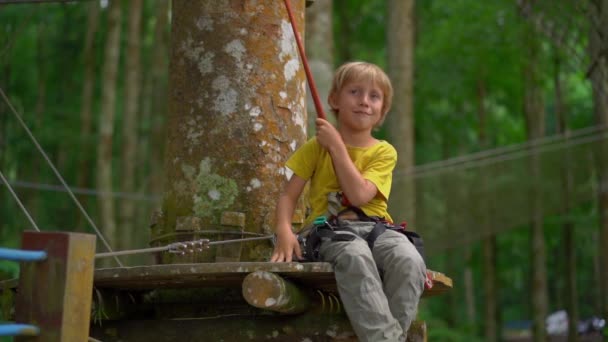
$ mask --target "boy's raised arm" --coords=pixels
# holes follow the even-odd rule
[[[331,156],[335,172],[342,191],[346,196],[351,204],[355,206],[361,206],[369,202],[376,195],[378,190],[376,185],[363,177],[350,158],[346,147],[339,133],[333,125],[327,121],[322,119],[316,119],[317,131],[317,139],[321,145],[327,149]]]
[[[304,179],[294,174],[286,184],[284,190],[279,198],[276,211],[276,227],[275,231],[277,238],[276,244],[271,258],[271,262],[291,262],[294,253],[299,260],[303,257],[296,237],[293,233],[291,223],[296,204],[306,183]]]

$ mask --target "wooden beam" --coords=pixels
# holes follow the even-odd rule
[[[44,250],[47,254],[47,259],[39,262],[27,262],[21,263],[19,285],[16,303],[16,322],[26,324],[31,324],[40,328],[40,336],[32,338],[16,338],[15,341],[87,341],[89,333],[89,321],[91,306],[94,265],[95,243],[96,236],[89,234],[58,232],[24,232],[22,240],[22,250]]]

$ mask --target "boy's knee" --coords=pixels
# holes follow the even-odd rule
[[[332,250],[330,254],[332,254],[331,260],[326,260],[334,263],[337,266],[344,266],[356,264],[372,264],[374,263],[372,255],[367,243],[363,240],[357,239],[357,240],[346,242],[342,242],[328,247]]]

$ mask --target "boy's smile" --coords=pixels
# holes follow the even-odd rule
[[[337,94],[330,99],[330,105],[335,109],[338,114],[338,121],[343,128],[356,131],[366,130],[370,130],[379,122],[382,117],[383,93],[379,87],[370,81],[356,81],[345,84]]]

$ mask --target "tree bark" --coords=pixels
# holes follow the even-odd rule
[[[102,230],[105,235],[106,239],[111,246],[115,246],[116,237],[116,228],[113,197],[110,195],[113,189],[112,182],[112,149],[114,130],[114,123],[116,100],[116,86],[120,48],[121,12],[121,0],[113,0],[109,2],[108,13],[108,29],[105,48],[105,54],[103,70],[102,91],[102,101],[101,114],[99,118],[99,139],[97,153],[97,187],[101,194],[99,198],[100,214]]]
[[[591,65],[590,75],[593,93],[595,119],[597,127],[608,128],[608,58],[607,54],[608,48],[608,6],[608,0],[596,0],[591,2],[591,8],[589,12],[591,25],[590,29],[589,46]],[[608,146],[605,139],[599,145],[597,153],[598,177],[598,186],[599,232],[600,286],[600,299],[603,317],[608,317],[608,155]]]
[[[413,104],[414,98],[414,77],[415,19],[415,0],[388,0],[388,16],[387,39],[388,45],[388,73],[393,83],[394,92],[397,96],[393,98],[392,108],[386,119],[388,134],[398,154],[398,160],[395,170],[400,173],[413,167],[415,163],[414,152],[415,148]],[[416,191],[413,177],[405,175],[394,181],[394,188],[399,190],[392,193],[389,203],[389,209],[393,218],[398,219],[406,218],[411,227],[415,227],[416,217],[415,197]]]
[[[162,210],[152,232],[154,242],[162,244],[182,237],[189,232],[205,235],[221,229],[220,237],[235,233],[235,229],[221,225],[220,217],[232,216],[243,218],[246,233],[267,235],[273,231],[275,206],[283,182],[290,177],[289,171],[283,167],[285,160],[306,138],[305,80],[292,31],[283,2],[218,2],[214,0],[176,1],[172,4],[173,21],[171,43],[168,137],[165,164],[166,179]],[[245,244],[240,257],[244,260],[268,260],[272,247],[266,241]],[[299,30],[304,28],[304,1],[291,1]],[[170,263],[184,261],[179,256],[164,254],[161,262]],[[211,249],[204,257],[215,260]]]
[[[536,146],[531,144],[529,162],[531,183],[530,188],[531,238],[530,253],[532,261],[531,273],[531,290],[533,325],[533,340],[539,342],[544,342],[547,338],[545,323],[545,319],[548,313],[547,277],[545,244],[543,223],[543,206],[541,190],[537,187],[541,182],[542,176],[540,156]],[[528,141],[533,142],[543,137],[545,129],[545,118],[541,79],[538,69],[540,65],[540,43],[532,28],[528,27],[524,32],[524,48],[526,52],[526,58],[523,71],[524,87],[524,110]]]
[[[142,6],[143,0],[131,0],[129,11],[126,68],[123,127],[122,134],[123,138],[122,147],[122,191],[128,193],[134,193],[136,188],[135,185],[135,170],[136,154],[138,139],[138,120],[137,116],[139,108],[140,92],[141,62],[140,53]],[[134,239],[137,226],[134,220],[135,208],[135,203],[130,199],[122,200],[120,221],[121,227],[120,232],[121,236],[119,245],[120,249],[133,248],[132,243]]]

